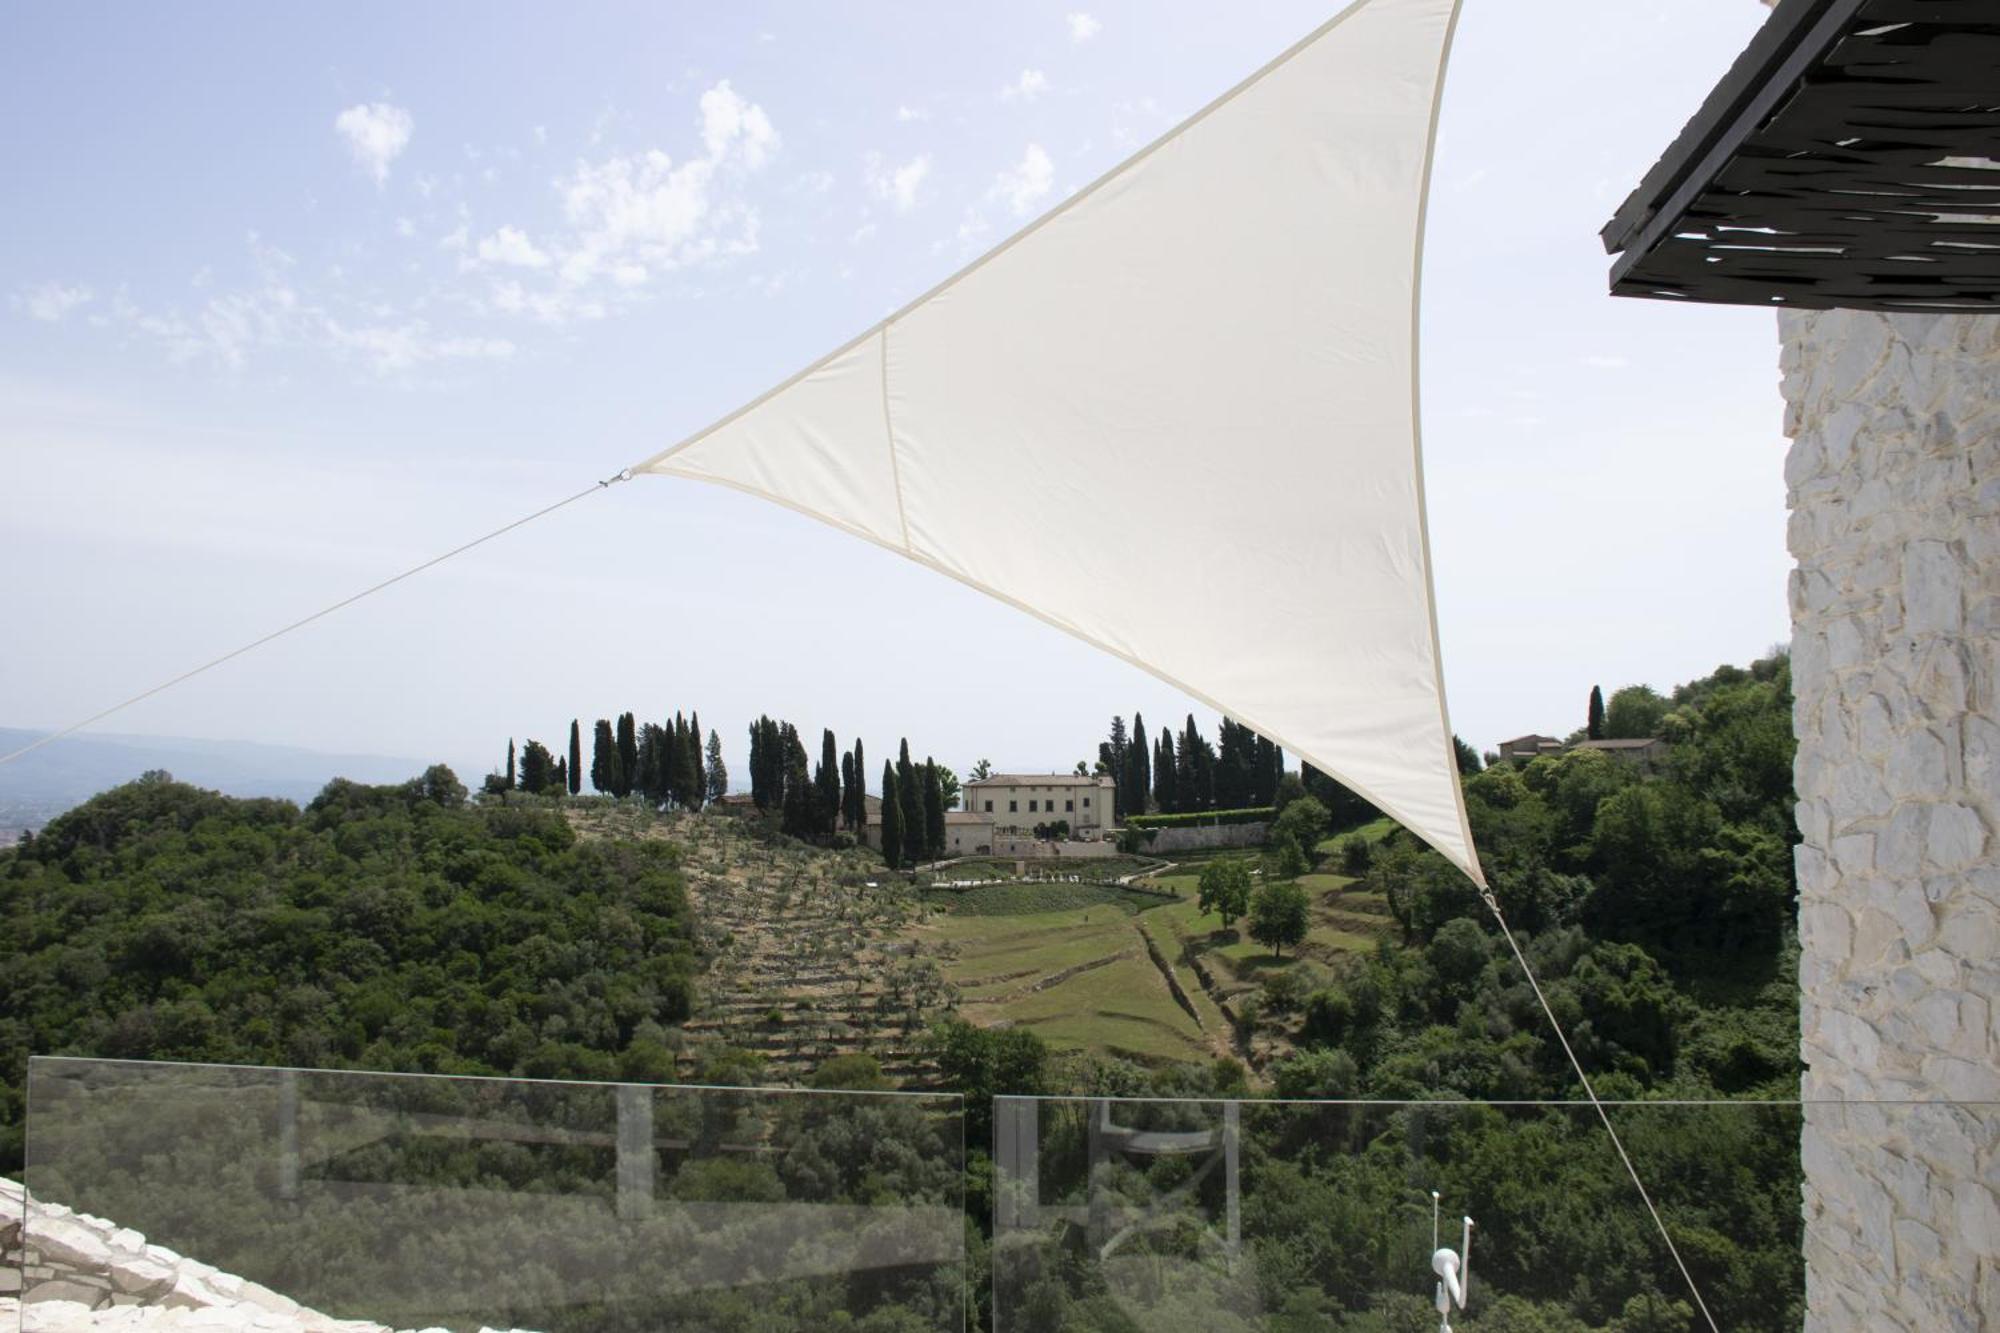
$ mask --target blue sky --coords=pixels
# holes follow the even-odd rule
[[[0,59],[0,172],[0,536],[11,650],[0,655],[0,725],[57,726],[643,457],[733,407],[899,305],[1126,156],[1327,18],[1327,4],[1072,3],[1051,5],[413,6],[16,6]],[[1462,21],[1444,106],[1424,284],[1426,446],[1440,616],[1455,727],[1476,743],[1577,725],[1589,685],[1672,681],[1754,655],[1785,635],[1782,456],[1773,315],[1609,300],[1596,232],[1763,18],[1752,0],[1471,2]],[[607,493],[119,717],[115,730],[267,740],[492,765],[508,734],[557,740],[572,716],[696,706],[739,756],[743,723],[766,710],[891,751],[898,734],[948,763],[1051,769],[1090,753],[1111,711],[1177,718],[1190,706],[1172,690],[998,604],[797,516],[691,483],[645,478]]]

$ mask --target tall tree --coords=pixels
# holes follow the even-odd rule
[[[638,772],[638,747],[636,722],[633,714],[629,711],[620,715],[617,725],[617,745],[620,762],[620,784],[615,793],[621,797],[629,795],[634,788]]]
[[[600,718],[594,723],[591,780],[594,789],[600,793],[615,795],[622,781],[620,761],[611,720]]]
[[[1605,717],[1605,704],[1603,694],[1600,686],[1594,684],[1589,694],[1586,731],[1588,739],[1597,740],[1604,738]]]
[[[573,719],[571,725],[566,770],[566,785],[569,795],[574,796],[580,793],[582,778],[582,763],[580,725],[579,719]]]
[[[711,728],[708,738],[705,768],[705,791],[708,801],[718,801],[728,793],[729,774],[723,758],[719,734]]]
[[[520,776],[520,786],[523,791],[535,794],[544,794],[553,790],[556,780],[556,757],[538,740],[529,739],[525,744],[521,753]]]
[[[1135,711],[1127,755],[1125,771],[1118,776],[1125,789],[1125,809],[1128,814],[1143,815],[1149,806],[1151,783],[1151,757],[1143,715]]]
[[[691,711],[689,726],[693,772],[689,798],[691,806],[698,809],[708,800],[708,784],[702,748],[703,734],[699,724],[698,712]]]
[[[885,759],[882,776],[882,823],[881,827],[882,849],[886,863],[892,869],[900,868],[903,863],[906,835],[902,799],[897,787],[897,778],[893,765]]]
[[[508,743],[505,772],[505,781],[507,789],[512,790],[516,785],[517,774],[516,769],[516,750],[514,741],[511,737]]]
[[[865,793],[865,782],[867,770],[864,743],[858,735],[853,750],[854,760],[855,790],[847,797],[850,825],[858,833],[864,829],[866,816]]]
[[[988,759],[980,758],[971,769],[971,778],[976,781],[982,781],[992,776],[992,766]]]
[[[904,837],[904,863],[913,864],[922,859],[926,840],[926,826],[923,804],[924,797],[917,770],[911,761],[907,737],[900,742],[899,756],[896,766],[898,791],[902,806]]]
[[[945,807],[940,769],[933,758],[927,757],[923,770],[926,855],[931,860],[942,859],[946,844],[946,828]]]
[[[700,808],[703,797],[701,786],[701,740],[699,732],[691,721],[684,721],[677,711],[674,724],[673,777],[674,798],[683,807],[691,810]]]
[[[626,779],[627,792],[637,791],[655,805],[664,804],[668,797],[666,788],[667,760],[666,753],[671,739],[661,726],[647,721],[639,727],[636,762]]]
[[[1122,820],[1126,812],[1127,780],[1127,754],[1130,741],[1122,715],[1114,715],[1111,720],[1108,739],[1099,745],[1098,772],[1113,779],[1114,819]]]
[[[841,798],[839,806],[841,826],[850,830],[855,826],[851,814],[856,781],[855,777],[854,756],[853,751],[843,751],[840,758],[841,768],[840,774]]]
[[[1163,727],[1159,733],[1158,750],[1154,765],[1155,804],[1161,813],[1178,813],[1180,809],[1177,784],[1178,762],[1171,728]]]
[[[839,748],[834,734],[830,728],[823,728],[820,764],[815,776],[817,791],[817,812],[822,824],[822,838],[830,841],[840,820],[843,790],[839,761]]]

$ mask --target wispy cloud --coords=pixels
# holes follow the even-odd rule
[[[512,226],[502,226],[496,232],[480,241],[477,248],[478,259],[482,262],[537,269],[546,268],[552,261],[548,253],[537,248],[524,231]]]
[[[1026,102],[1034,101],[1048,90],[1049,84],[1046,75],[1038,69],[1022,69],[1015,80],[1001,89],[1000,95],[1003,100],[1020,100]]]
[[[67,286],[53,282],[47,282],[11,298],[10,304],[17,309],[23,310],[33,318],[47,322],[59,322],[72,310],[93,300],[93,291],[87,286]]]
[[[391,163],[407,148],[413,134],[414,120],[407,110],[387,103],[353,105],[339,113],[334,120],[334,128],[346,143],[354,161],[371,175],[378,187],[385,183]]]
[[[437,238],[429,257],[403,249],[395,260],[415,283],[404,296],[386,292],[377,278],[350,270],[364,251],[344,251],[339,263],[316,269],[252,234],[248,273],[233,282],[205,277],[181,301],[136,295],[123,287],[88,312],[88,325],[161,351],[171,362],[239,371],[264,354],[314,354],[400,377],[434,364],[503,359],[518,354],[518,344],[491,322],[525,320],[552,326],[597,319],[647,298],[647,288],[667,272],[756,252],[759,226],[751,181],[777,158],[783,141],[766,112],[723,79],[700,94],[690,153],[678,158],[657,147],[582,157],[550,183],[537,222],[476,223],[462,174],[419,182],[426,197],[450,189],[461,194],[454,214],[393,218],[396,234]],[[353,106],[336,118],[336,128],[360,167],[380,184],[411,139],[411,118],[400,108],[378,103]],[[8,304],[29,318],[56,321],[93,299],[91,289],[50,282],[14,295]],[[514,149],[468,150],[468,160],[516,156]],[[913,197],[923,171],[889,188]],[[807,180],[807,188],[827,189],[832,177]]]
[[[926,109],[913,107],[906,104],[898,105],[896,113],[896,118],[899,123],[906,123],[926,121],[930,118],[930,112]]]
[[[1064,16],[1072,43],[1082,44],[1091,40],[1102,28],[1101,22],[1088,12],[1071,12]]]
[[[1038,202],[1049,194],[1053,185],[1053,163],[1046,151],[1039,144],[1029,143],[1021,161],[1015,166],[998,174],[990,191],[991,196],[1005,201],[1010,211],[1017,217],[1028,215]]]
[[[922,185],[931,171],[931,160],[928,155],[920,155],[894,166],[886,164],[879,153],[869,153],[864,159],[864,177],[871,193],[878,199],[889,203],[899,213],[909,213],[920,203]]]

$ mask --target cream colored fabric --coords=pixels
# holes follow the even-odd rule
[[[1152,672],[1347,782],[1478,879],[1446,719],[1432,605],[1417,426],[1417,282],[1431,140],[1455,0],[1361,0],[1265,69],[1049,215],[860,338],[720,423],[634,468],[724,484],[786,504],[975,586]]]

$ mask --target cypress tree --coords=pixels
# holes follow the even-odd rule
[[[699,725],[698,712],[691,712],[689,726],[690,742],[693,770],[693,779],[690,790],[690,801],[693,808],[699,809],[707,801],[707,780],[702,749],[702,731]]]
[[[579,795],[582,781],[582,768],[580,726],[579,719],[573,719],[570,730],[569,745],[565,774],[568,793],[572,796]]]
[[[765,719],[761,717],[749,725],[749,775],[752,800],[759,810],[767,808],[767,795],[764,780],[763,743],[763,723]]]
[[[896,768],[897,786],[902,808],[904,839],[903,861],[907,864],[913,864],[922,858],[925,843],[926,827],[923,809],[923,794],[915,767],[911,761],[907,738],[902,738]]]
[[[672,753],[674,761],[673,782],[675,798],[683,808],[692,810],[700,807],[702,800],[700,785],[700,755],[701,743],[699,732],[677,712],[675,719],[675,744]]]
[[[621,781],[617,748],[610,720],[599,718],[594,724],[591,780],[594,790],[604,794],[614,794]]]
[[[728,793],[728,772],[724,762],[718,733],[711,728],[708,738],[704,778],[706,798],[711,801],[718,801]]]
[[[925,840],[928,859],[935,860],[942,858],[946,843],[946,825],[942,783],[940,772],[933,758],[927,757],[923,772],[924,790]]]
[[[840,819],[843,826],[851,830],[855,825],[852,816],[853,796],[855,788],[855,778],[854,755],[852,751],[844,751],[841,756],[841,788]]]
[[[893,870],[901,867],[904,855],[905,831],[902,799],[897,787],[896,774],[891,764],[885,759],[882,777],[882,848],[886,863]]]
[[[1154,768],[1156,802],[1161,813],[1176,813],[1180,811],[1177,782],[1177,761],[1171,728],[1162,727],[1158,743],[1159,749]]]
[[[816,776],[818,792],[818,812],[821,822],[823,839],[830,842],[841,818],[843,789],[838,744],[833,732],[829,729],[823,729],[820,768]]]
[[[1152,787],[1151,768],[1151,750],[1148,742],[1142,714],[1135,712],[1128,752],[1128,771],[1126,778],[1129,789],[1125,807],[1128,813],[1143,815],[1148,809]]]
[[[512,790],[516,785],[516,752],[514,740],[509,738],[505,770],[505,784],[507,789]]]
[[[1594,684],[1589,695],[1586,732],[1588,739],[1594,740],[1603,739],[1605,720],[1605,703],[1601,688]]]
[[[855,777],[854,790],[849,797],[849,813],[851,826],[858,831],[865,829],[865,781],[867,769],[863,740],[857,735],[854,750],[854,771]]]
[[[636,721],[633,714],[628,711],[619,717],[617,725],[617,746],[620,763],[620,781],[615,793],[621,797],[629,795],[634,788],[639,769]]]

